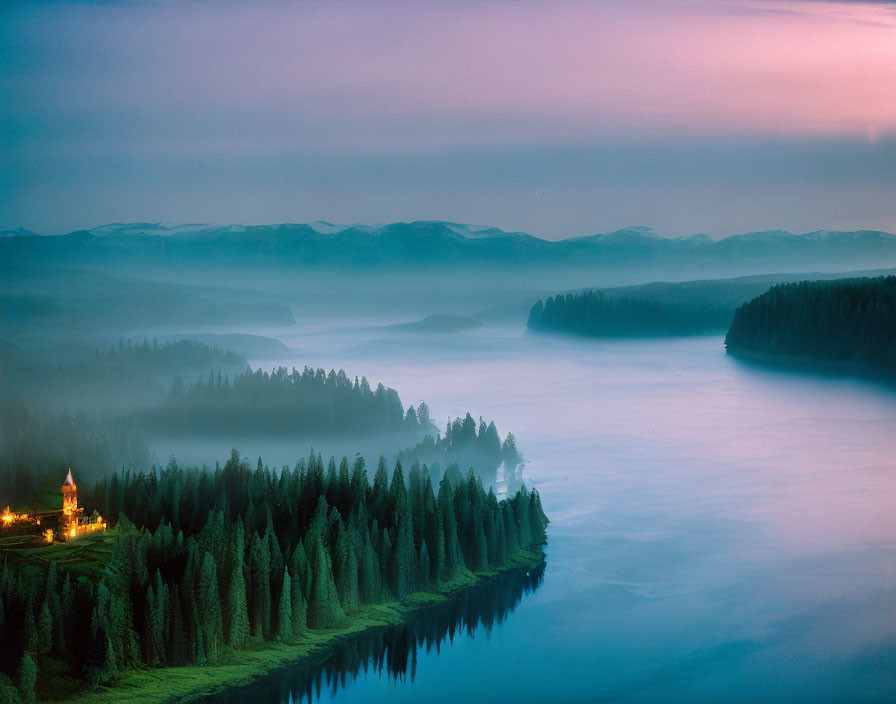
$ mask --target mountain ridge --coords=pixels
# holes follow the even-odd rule
[[[364,224],[358,223],[345,225],[319,220],[305,223],[287,222],[249,225],[236,223],[180,223],[161,221],[156,223],[148,222],[106,223],[90,228],[81,228],[54,235],[34,231],[21,227],[6,229],[1,234],[7,237],[64,237],[88,232],[91,236],[129,235],[154,235],[165,237],[180,235],[206,235],[230,233],[258,233],[263,231],[300,232],[317,235],[330,236],[348,232],[377,235],[400,228],[426,229],[443,228],[444,232],[459,235],[465,239],[524,237],[547,243],[611,240],[630,238],[670,242],[679,242],[693,240],[720,242],[734,238],[765,239],[773,237],[790,238],[822,239],[840,236],[855,236],[874,234],[896,238],[896,234],[881,230],[866,229],[850,230],[817,230],[804,233],[795,233],[785,230],[758,230],[717,237],[699,233],[671,236],[660,235],[652,226],[630,226],[607,232],[571,236],[555,240],[547,239],[522,231],[505,230],[493,225],[475,225],[439,220],[398,221],[391,223]]]
[[[397,222],[384,225],[338,225],[317,221],[313,223],[284,223],[273,225],[224,225],[152,223],[111,224],[55,236],[16,235],[0,238],[0,260],[21,266],[54,265],[99,270],[188,273],[201,269],[228,272],[263,271],[267,273],[307,271],[335,272],[373,270],[416,271],[470,271],[474,269],[543,278],[549,270],[601,273],[603,282],[621,281],[638,282],[666,279],[724,278],[780,271],[837,271],[896,267],[896,234],[874,230],[837,231],[821,230],[799,235],[779,230],[754,231],[716,239],[701,234],[672,238],[660,236],[652,228],[641,226],[561,240],[546,240],[527,233],[440,221]],[[562,288],[579,285],[577,279]]]

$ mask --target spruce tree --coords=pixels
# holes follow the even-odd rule
[[[332,571],[330,554],[322,542],[321,535],[316,535],[314,544],[311,548],[314,558],[312,584],[310,597],[308,603],[308,625],[312,628],[328,628],[337,627],[343,624],[346,618],[340,603]]]
[[[53,644],[53,625],[52,618],[47,599],[44,599],[39,612],[37,627],[37,652],[43,654],[50,652]]]
[[[204,656],[213,663],[217,660],[219,649],[223,641],[223,626],[220,600],[218,595],[217,572],[213,557],[210,552],[205,552],[202,559],[199,583],[199,594],[197,602],[199,622],[204,642]]]
[[[249,632],[249,624],[246,597],[246,585],[243,573],[244,534],[242,524],[238,523],[236,532],[231,542],[230,555],[229,560],[231,567],[230,577],[228,581],[227,594],[228,629],[227,638],[227,644],[236,649],[244,648]]]
[[[35,690],[37,679],[38,670],[37,666],[29,653],[25,652],[20,661],[18,669],[18,687],[22,700],[23,704],[34,704],[36,701],[36,694]]]
[[[285,641],[291,640],[293,636],[292,609],[291,598],[292,594],[291,583],[288,571],[284,569],[278,609],[277,628],[277,636],[278,640]]]

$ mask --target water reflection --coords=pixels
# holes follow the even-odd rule
[[[490,633],[495,626],[504,622],[525,596],[539,588],[547,565],[543,562],[535,568],[508,571],[468,589],[444,602],[419,611],[401,625],[366,630],[339,644],[316,665],[289,668],[269,674],[254,684],[201,699],[206,704],[227,704],[250,701],[260,704],[287,704],[291,702],[317,702],[325,692],[333,695],[350,684],[361,674],[371,673],[394,680],[413,681],[415,677],[418,651],[438,653],[443,643],[450,643],[459,635],[476,636]]]

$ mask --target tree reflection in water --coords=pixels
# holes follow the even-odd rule
[[[487,636],[495,625],[504,622],[526,594],[536,591],[543,580],[546,565],[544,561],[535,568],[511,570],[480,583],[441,603],[416,612],[403,624],[366,630],[337,645],[321,662],[312,666],[286,668],[268,675],[251,685],[234,689],[202,699],[205,704],[233,704],[237,702],[252,701],[258,704],[285,704],[305,701],[312,703],[318,700],[325,687],[334,694],[355,680],[361,672],[388,676],[391,680],[414,681],[418,650],[438,652],[445,641],[452,642],[456,635],[465,633],[474,638],[480,628]]]

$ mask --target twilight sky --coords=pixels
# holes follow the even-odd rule
[[[721,235],[753,230],[896,229],[896,3],[690,0],[678,2],[303,2],[4,2],[0,8],[0,226],[59,232],[116,221],[265,223],[322,219],[340,223],[435,219],[494,225],[555,238],[649,224],[666,236],[698,232]]]

